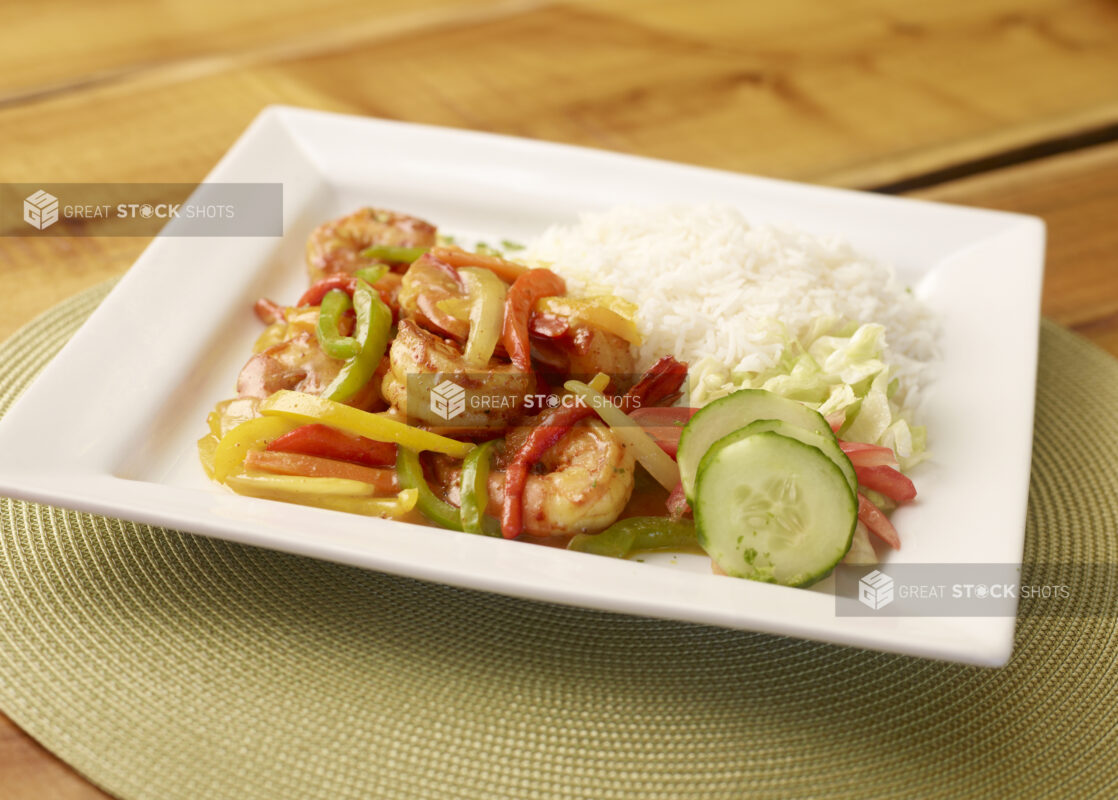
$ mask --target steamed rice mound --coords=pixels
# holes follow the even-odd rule
[[[937,326],[933,314],[897,280],[891,267],[861,255],[840,239],[751,224],[735,208],[702,206],[698,207],[623,207],[582,215],[576,224],[551,226],[520,255],[562,274],[572,289],[590,293],[614,293],[638,305],[636,324],[645,338],[639,357],[642,370],[663,354],[671,354],[691,365],[692,403],[701,404],[704,384],[732,383],[743,374],[763,372],[777,365],[790,340],[807,341],[853,324],[879,323],[885,327],[885,357],[899,383],[895,399],[905,406],[915,406],[936,353]]]

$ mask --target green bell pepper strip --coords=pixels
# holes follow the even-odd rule
[[[400,247],[384,245],[374,245],[361,251],[361,257],[381,260],[394,263],[411,263],[418,259],[428,251],[428,247]]]
[[[498,440],[491,440],[471,450],[464,460],[461,475],[461,503],[460,518],[462,528],[465,532],[493,536],[500,536],[500,526],[496,520],[485,515],[485,509],[488,503],[488,478],[490,470],[490,454],[496,445]]]
[[[342,336],[339,331],[340,317],[352,307],[352,301],[345,291],[338,289],[332,289],[323,297],[316,326],[316,335],[321,349],[332,358],[345,360],[356,357],[360,349],[356,338],[352,336]]]
[[[352,336],[342,336],[339,331],[340,317],[353,306],[349,292],[338,287],[327,292],[321,301],[319,315],[316,327],[316,335],[321,349],[332,358],[347,360],[359,354],[361,348],[356,338]],[[386,265],[381,264],[358,270],[354,273],[355,277],[365,281],[371,285],[376,283],[389,271]]]
[[[693,522],[686,520],[673,521],[663,517],[633,517],[617,522],[599,534],[578,534],[568,543],[568,549],[619,558],[623,558],[637,551],[697,548],[698,545]]]
[[[362,268],[357,270],[353,273],[355,277],[362,279],[370,284],[374,284],[387,274],[389,270],[388,266],[384,264],[376,264],[371,266]]]
[[[344,402],[354,396],[373,376],[386,350],[391,333],[392,313],[376,291],[365,280],[357,279],[353,294],[353,304],[357,319],[354,338],[359,348],[358,353],[347,361],[337,376],[323,392],[322,397],[338,402]]]
[[[424,516],[441,527],[458,531],[462,531],[461,515],[459,509],[435,496],[426,481],[417,452],[404,447],[398,447],[396,468],[398,480],[401,488],[418,490],[418,498],[416,507]]]

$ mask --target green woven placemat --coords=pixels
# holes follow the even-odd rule
[[[1021,615],[1012,664],[1001,670],[971,668],[782,638],[553,606],[419,582],[145,526],[4,499],[0,508],[0,707],[40,742],[100,786],[123,798],[533,798],[944,797],[1111,797],[1118,793],[1118,685],[1115,587],[1072,587],[1073,598],[1095,597],[1090,616]],[[1044,325],[1026,560],[1115,564],[1118,535],[1118,362],[1063,330]],[[98,287],[49,311],[0,348],[0,411],[4,410],[102,298],[108,287]]]

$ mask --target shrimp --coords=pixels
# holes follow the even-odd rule
[[[539,461],[542,471],[530,473],[523,491],[523,534],[539,538],[553,538],[601,531],[616,521],[628,503],[635,484],[634,459],[606,426],[596,419],[586,419],[573,427]],[[461,505],[461,461],[434,453],[429,459],[432,483],[447,501],[455,505]],[[499,468],[489,472],[487,514],[500,518],[507,473]],[[517,428],[509,432],[510,444],[525,429]],[[499,467],[503,457],[497,456],[494,466]]]
[[[597,419],[586,419],[570,429],[540,460],[544,472],[530,472],[523,490],[523,532],[529,536],[550,537],[599,532],[615,522],[629,501],[634,485],[634,458],[609,429]],[[504,494],[505,472],[491,472],[489,487],[490,497],[489,512],[499,517]]]
[[[243,368],[237,380],[237,391],[239,396],[264,398],[281,389],[289,389],[315,394],[321,393],[336,377],[342,366],[343,362],[326,355],[319,346],[314,334],[304,331],[269,347],[252,356]]]
[[[436,228],[424,220],[396,212],[363,207],[357,212],[319,226],[308,239],[306,253],[308,271],[312,282],[335,273],[351,273],[375,261],[361,256],[362,250],[375,245],[402,247],[430,247],[436,244]]]
[[[541,337],[532,339],[539,361],[562,374],[587,378],[603,372],[613,379],[612,388],[616,391],[623,391],[633,380],[633,374],[636,367],[636,357],[633,346],[621,337],[590,325],[571,325],[561,337],[547,338]]]
[[[454,267],[438,259],[429,252],[412,263],[402,279],[397,298],[401,315],[412,319],[427,328],[442,332],[461,343],[467,339],[469,332],[469,322],[451,315],[437,306],[442,301],[467,297],[467,291]]]
[[[382,395],[393,407],[414,421],[460,434],[483,433],[490,436],[507,427],[522,414],[526,396],[536,390],[535,377],[530,373],[522,373],[509,363],[491,360],[484,371],[471,370],[466,364],[460,345],[425,330],[413,321],[404,319],[389,350],[389,369],[382,382]],[[450,413],[451,407],[432,403],[432,391],[448,382],[465,390],[465,408],[456,414]]]
[[[258,340],[255,353],[241,370],[237,383],[238,397],[264,399],[282,388],[319,395],[335,380],[345,363],[341,360],[330,357],[321,348],[315,331],[318,315],[318,307],[284,308],[281,321],[272,324]],[[348,400],[347,404],[366,410],[380,410],[384,405],[379,389],[388,365],[386,357],[368,384]]]
[[[439,306],[446,300],[464,300],[467,296],[467,290],[458,273],[460,267],[486,268],[508,284],[529,270],[524,266],[498,257],[468,252],[457,247],[435,247],[413,263],[403,277],[399,292],[399,305],[403,316],[413,318],[427,329],[446,334],[458,341],[465,341],[470,333],[468,320],[457,317]]]

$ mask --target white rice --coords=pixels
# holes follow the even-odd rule
[[[613,293],[638,305],[637,326],[645,338],[640,355],[642,369],[666,353],[690,364],[693,393],[698,385],[771,368],[778,362],[789,336],[803,341],[851,323],[880,322],[885,328],[885,356],[900,384],[895,400],[911,408],[927,378],[928,364],[936,355],[937,324],[931,312],[899,283],[890,267],[859,254],[840,239],[750,224],[735,208],[700,206],[696,207],[623,207],[582,216],[577,224],[552,226],[519,255],[531,262],[542,262],[566,278],[572,291]]]

